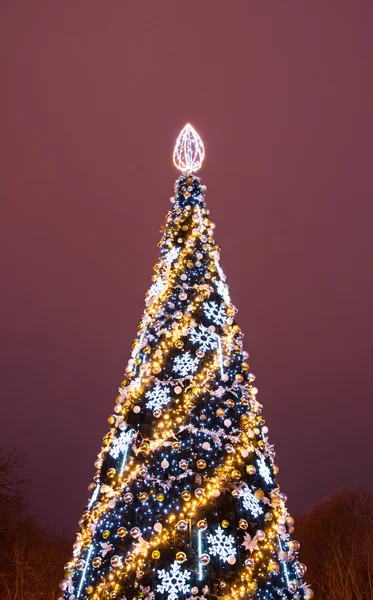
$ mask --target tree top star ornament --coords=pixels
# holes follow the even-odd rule
[[[66,564],[59,600],[310,600],[314,593],[303,580],[307,568],[298,559],[299,542],[293,539],[294,522],[286,507],[286,496],[281,492],[276,478],[278,469],[258,398],[258,392],[243,344],[243,334],[235,319],[236,309],[232,303],[225,275],[220,265],[220,250],[214,239],[214,230],[205,201],[206,188],[193,173],[201,166],[205,154],[202,141],[194,129],[187,124],[176,142],[174,161],[182,173],[177,179],[159,246],[160,254],[145,301],[145,307],[123,380],[119,388],[109,426],[96,460],[88,505],[81,518],[71,560]]]

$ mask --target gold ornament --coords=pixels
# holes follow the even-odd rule
[[[108,539],[110,536],[110,531],[108,530],[104,530],[102,534],[102,536],[104,539]]]
[[[181,449],[180,448],[180,443],[178,442],[173,442],[172,445],[172,449],[177,450]]]
[[[207,523],[205,519],[204,519],[197,521],[197,525],[198,529],[202,530],[206,530],[207,528]]]
[[[254,475],[256,472],[256,467],[253,465],[248,465],[246,468],[246,472],[250,475]]]
[[[197,468],[200,469],[205,469],[206,467],[206,461],[202,459],[201,459],[197,461]]]
[[[121,538],[125,537],[125,536],[127,532],[126,528],[122,527],[120,527],[117,531],[117,535]]]
[[[200,557],[200,562],[205,566],[209,564],[210,560],[210,556],[207,554],[202,554]]]
[[[184,490],[181,494],[183,500],[185,501],[189,501],[191,498],[191,494],[188,490]]]
[[[94,590],[95,589],[91,586],[88,586],[86,590],[88,595],[92,594]]]
[[[136,527],[135,527],[130,530],[130,532],[131,536],[136,539],[139,537],[140,537],[141,533],[140,529]]]
[[[241,478],[241,472],[235,469],[236,470],[233,470],[231,474],[232,478],[237,480]]]
[[[125,562],[127,565],[131,565],[134,561],[135,558],[133,554],[130,554],[125,557]]]
[[[224,417],[225,415],[225,410],[222,408],[220,408],[216,410],[216,415],[219,417]],[[214,376],[215,378],[215,373]]]
[[[264,490],[259,489],[257,490],[256,490],[254,494],[256,499],[260,500],[264,500],[263,499],[265,495],[263,491]]]
[[[110,560],[111,565],[115,568],[120,566],[121,564],[121,560],[120,556],[116,555],[114,555]]]
[[[268,565],[268,568],[269,572],[276,573],[278,573],[280,569],[279,565],[278,563],[274,561],[270,561]]]
[[[162,502],[164,501],[165,497],[163,493],[159,493],[156,498],[157,498],[157,501]]]
[[[239,527],[244,530],[246,530],[248,527],[248,522],[244,519],[240,519],[239,523]]]
[[[158,560],[159,559],[161,555],[159,551],[158,550],[154,550],[152,553],[152,557],[154,560]]]
[[[228,528],[229,526],[229,521],[227,520],[223,520],[221,523],[222,528]]]
[[[115,476],[116,470],[113,468],[109,468],[111,469],[108,469],[107,473],[107,477],[112,478]]]
[[[145,492],[143,492],[139,494],[139,500],[142,502],[146,502],[148,499],[148,494]]]
[[[126,503],[128,503],[132,501],[133,499],[133,494],[129,492],[125,494],[124,494],[123,498]]]
[[[183,552],[178,552],[175,557],[177,562],[180,563],[184,563],[187,558],[186,554]]]
[[[226,404],[229,408],[233,408],[235,405],[235,403],[233,399],[228,399],[226,400]]]
[[[196,497],[200,499],[203,498],[205,493],[203,489],[201,488],[197,488],[194,493]]]

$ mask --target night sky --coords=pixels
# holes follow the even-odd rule
[[[290,511],[298,516],[333,490],[352,483],[372,486],[372,432],[373,180],[372,176],[373,100],[372,0],[262,2],[250,0],[133,0],[54,2],[47,0],[4,0],[0,3],[1,119],[0,245],[1,283],[0,310],[0,360],[2,405],[0,445],[26,455],[33,512],[43,522],[72,533],[87,500],[87,487],[129,355],[158,253],[157,245],[177,173],[171,161],[176,134],[190,120],[206,143],[206,161],[200,174],[207,187],[207,201],[222,251],[221,264],[226,274],[257,382],[272,443],[276,445],[282,490],[288,494]]]

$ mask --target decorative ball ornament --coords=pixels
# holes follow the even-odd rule
[[[188,523],[184,520],[180,520],[176,526],[178,530],[183,532],[187,530],[188,528]]]
[[[195,129],[188,122],[180,133],[176,141],[173,156],[174,165],[182,172],[195,172],[201,168],[205,153],[202,141]]]
[[[83,570],[85,566],[86,563],[85,562],[83,559],[79,559],[76,563],[76,569],[79,570]]]
[[[191,591],[193,595],[197,595],[199,591],[200,590],[196,587],[192,587]]]
[[[201,564],[205,566],[209,564],[210,562],[210,556],[207,554],[203,554],[200,556],[200,560]]]
[[[289,548],[292,552],[296,552],[299,551],[300,547],[300,543],[296,540],[290,540],[288,544]]]
[[[160,494],[157,494],[156,498],[158,502],[163,502],[165,498],[165,497],[163,493],[158,493]]]
[[[161,555],[159,551],[158,550],[154,550],[152,553],[152,557],[154,560],[158,560],[159,559]]]
[[[254,567],[255,563],[253,559],[249,558],[245,560],[245,566],[251,569],[252,568]]]
[[[283,562],[286,562],[288,559],[288,553],[285,551],[280,551],[278,555],[279,560]]]
[[[189,464],[187,460],[184,459],[179,462],[179,464],[180,468],[185,469],[189,468],[188,467],[188,463]]]
[[[216,498],[220,496],[221,494],[220,490],[219,489],[215,489],[213,492],[213,496]]]
[[[308,587],[304,589],[304,599],[306,600],[310,600],[314,597],[314,593],[312,589]]]
[[[209,450],[210,448],[211,447],[209,442],[205,442],[202,444],[202,448],[205,450]]]
[[[135,414],[139,414],[141,411],[141,407],[137,405],[133,407],[133,411]]]
[[[306,564],[300,563],[296,565],[295,569],[298,576],[302,578],[306,574],[307,570]]]
[[[247,465],[246,470],[246,472],[250,475],[255,475],[256,471],[256,467],[253,465]]]
[[[263,500],[263,499],[265,496],[264,492],[263,491],[263,490],[258,489],[257,491],[256,489],[254,496],[255,494],[255,498],[259,500]]]
[[[197,461],[197,468],[202,470],[206,468],[206,461],[202,459],[201,459]]]
[[[136,539],[140,537],[141,533],[140,529],[136,527],[135,527],[130,530],[130,532],[131,536]]]
[[[177,562],[181,564],[181,563],[185,562],[185,561],[187,558],[186,554],[183,552],[178,552],[175,557]]]
[[[114,555],[110,560],[111,565],[115,568],[121,566],[122,563],[121,558],[120,556],[116,555]]]
[[[94,568],[99,568],[101,566],[102,562],[102,558],[98,556],[92,560],[92,564]]]
[[[228,520],[223,520],[221,523],[222,528],[228,528],[230,523],[229,522]]]
[[[288,591],[292,594],[294,594],[296,591],[298,587],[298,583],[295,581],[290,581],[288,584]]]
[[[234,555],[230,555],[227,560],[228,564],[232,565],[236,563],[236,557]]]
[[[162,413],[163,412],[159,409],[155,409],[153,412],[153,417],[157,419],[161,417]]]
[[[278,573],[280,569],[279,565],[278,563],[274,561],[270,561],[268,565],[268,568],[269,572],[276,573]]]
[[[248,457],[249,453],[250,452],[246,449],[242,449],[241,452],[241,456],[244,458]]]
[[[182,499],[185,501],[190,501],[191,497],[191,493],[187,490],[184,490],[181,494]]]
[[[205,495],[204,489],[200,488],[197,488],[194,493],[196,497],[200,499],[204,497],[204,493]]]
[[[163,528],[162,524],[159,522],[158,522],[154,524],[153,529],[157,532],[159,533]]]
[[[103,539],[108,539],[110,536],[110,531],[108,530],[104,530],[102,534]]]
[[[248,522],[244,519],[240,519],[239,523],[239,527],[244,530],[246,530],[248,527]]]
[[[131,565],[134,562],[135,558],[133,554],[130,554],[125,557],[125,562],[127,565]]]
[[[197,528],[201,530],[206,530],[207,528],[207,523],[205,519],[204,519],[197,521]]]
[[[258,530],[256,536],[257,534],[257,538],[259,541],[263,541],[264,540],[266,536],[264,531],[260,530]]]
[[[129,492],[125,494],[124,494],[123,498],[126,503],[130,503],[133,499],[133,494]]]
[[[164,469],[167,469],[169,466],[169,462],[165,459],[163,459],[161,463],[161,467]]]

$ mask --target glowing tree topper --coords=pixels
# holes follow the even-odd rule
[[[195,172],[201,168],[205,153],[203,143],[200,137],[194,128],[188,123],[181,131],[177,139],[174,150],[173,159],[174,164],[181,172]]]

